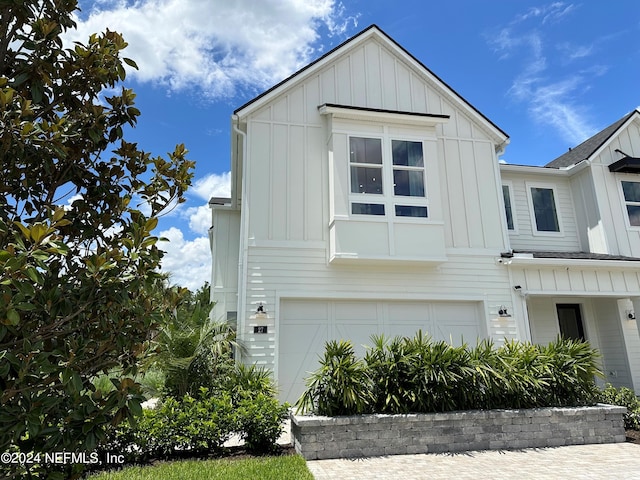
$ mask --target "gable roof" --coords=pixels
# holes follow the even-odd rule
[[[637,110],[633,110],[622,118],[607,127],[586,140],[579,145],[545,165],[545,167],[552,168],[558,168],[569,167],[589,158],[607,142],[634,114],[639,113]]]
[[[496,134],[507,142],[510,137],[506,133],[475,107],[459,94],[415,57],[374,23],[360,32],[305,66],[290,76],[239,107],[234,111],[234,115],[242,116],[250,111],[255,104],[267,99],[278,94],[286,85],[308,73],[317,65],[325,63],[351,45],[356,43],[361,39],[372,34],[377,34],[386,40],[398,49],[421,68],[430,76],[443,87],[453,94],[462,103],[471,110],[493,128]]]

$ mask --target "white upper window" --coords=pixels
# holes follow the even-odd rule
[[[357,215],[372,215],[379,216],[394,215],[398,217],[428,217],[425,181],[425,164],[423,142],[419,141],[386,137],[381,138],[357,136],[350,136],[349,141],[350,177],[350,191],[351,213]]]
[[[640,227],[640,182],[626,181],[622,181],[622,188],[627,211],[629,223],[630,226],[636,227]]]

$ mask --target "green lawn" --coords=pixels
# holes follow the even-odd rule
[[[194,460],[170,462],[144,467],[137,466],[109,472],[104,472],[90,476],[87,480],[235,480],[239,479],[248,480],[313,480],[313,476],[309,471],[303,458],[297,454],[271,457],[257,457],[242,459]]]

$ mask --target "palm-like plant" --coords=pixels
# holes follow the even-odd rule
[[[234,356],[236,352],[244,352],[243,346],[237,341],[234,328],[228,323],[212,321],[209,316],[211,306],[208,295],[209,286],[207,284],[194,294],[186,290],[182,290],[183,300],[169,320],[162,326],[155,339],[156,345],[153,361],[165,374],[165,393],[180,399],[188,393],[194,396],[199,395],[200,387],[206,387],[215,391],[228,383],[234,369]]]

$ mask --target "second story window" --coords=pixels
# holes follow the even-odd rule
[[[512,206],[511,199],[511,190],[509,185],[502,185],[502,189],[504,200],[505,210],[507,225],[508,230],[515,230],[514,223]]]
[[[560,232],[560,224],[559,224],[554,191],[553,188],[531,187],[531,197],[536,228],[537,232]]]
[[[372,215],[377,216],[394,215],[398,217],[415,217],[428,218],[428,212],[426,201],[425,176],[425,165],[423,143],[419,141],[351,136],[349,142],[351,213],[357,215]]]
[[[622,181],[622,187],[629,221],[629,225],[637,227],[640,226],[640,182]]]

